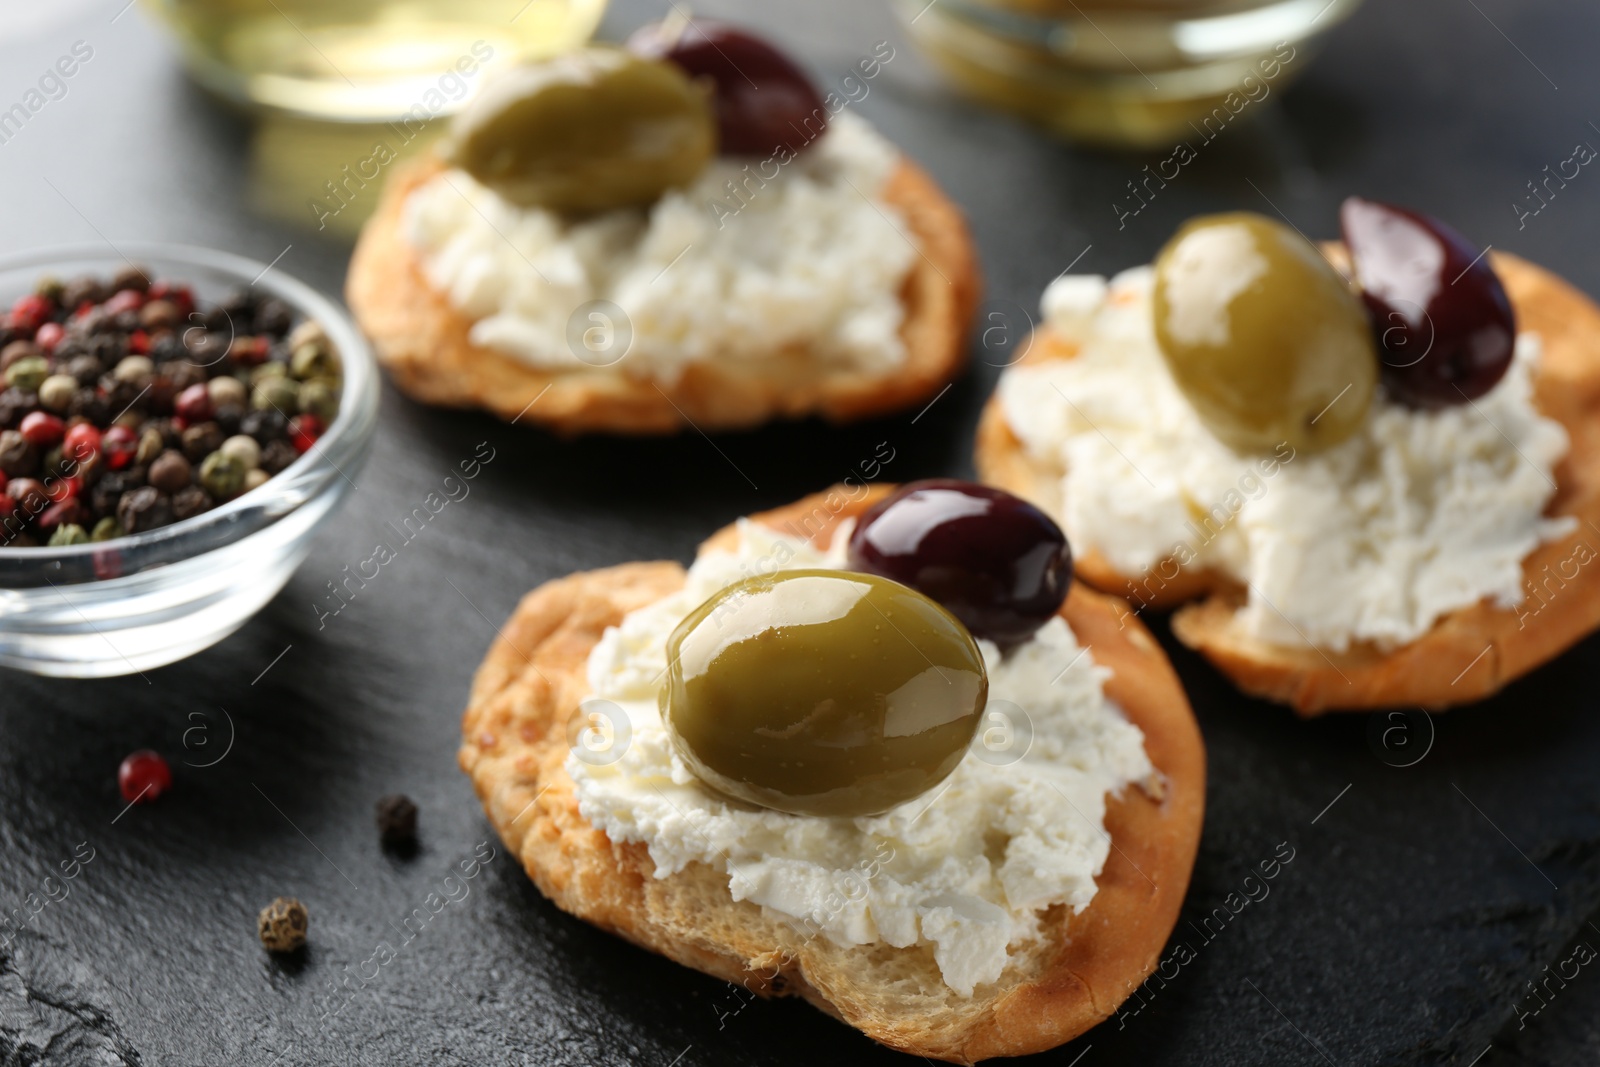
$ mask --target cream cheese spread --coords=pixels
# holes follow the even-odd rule
[[[843,567],[845,531],[827,553],[746,520],[737,551],[708,551],[690,568],[685,589],[631,614],[604,635],[587,662],[593,695],[582,709],[605,743],[592,745],[580,736],[566,762],[584,818],[616,840],[645,843],[661,879],[696,861],[727,873],[730,892],[792,922],[802,934],[845,944],[930,945],[947,986],[963,997],[1002,976],[1010,948],[1037,938],[1039,910],[1061,903],[1079,911],[1090,904],[1111,843],[1103,824],[1107,796],[1154,775],[1140,732],[1102,693],[1109,671],[1097,665],[1060,617],[1003,657],[992,643],[980,641],[990,680],[989,704],[972,749],[943,785],[883,815],[853,819],[793,815],[729,802],[701,787],[674,752],[656,703],[666,669],[665,644],[678,622],[720,589],[755,574],[796,567]]]
[[[1048,286],[1041,304],[1050,330],[1079,346],[1076,358],[1011,367],[997,390],[1005,418],[1034,461],[1062,472],[1058,517],[1077,551],[1094,550],[1129,581],[1124,595],[1141,604],[1184,569],[1212,569],[1248,586],[1248,602],[1235,621],[1250,636],[1276,644],[1342,651],[1357,642],[1390,649],[1421,637],[1444,615],[1487,598],[1500,607],[1514,608],[1525,596],[1521,562],[1537,545],[1570,532],[1576,520],[1542,515],[1556,488],[1553,469],[1569,447],[1564,427],[1537,412],[1531,379],[1541,352],[1538,335],[1519,335],[1512,365],[1492,391],[1472,403],[1431,411],[1413,410],[1378,396],[1354,437],[1319,454],[1298,454],[1286,443],[1271,454],[1243,456],[1208,433],[1168,372],[1155,339],[1151,315],[1152,270],[1138,267],[1107,281],[1094,276],[1063,276]]]
[[[671,381],[694,361],[758,362],[784,350],[803,349],[822,364],[873,372],[889,371],[903,361],[901,288],[918,253],[903,215],[880,197],[900,158],[897,149],[857,116],[841,112],[813,145],[784,165],[719,157],[687,188],[670,191],[649,208],[616,210],[580,219],[509,203],[460,170],[445,171],[412,192],[404,208],[403,233],[420,254],[427,277],[472,324],[471,340],[543,368],[569,369],[616,364],[619,371]],[[591,325],[604,333],[604,344],[589,343]],[[588,313],[601,300],[621,311],[601,307],[598,319]]]

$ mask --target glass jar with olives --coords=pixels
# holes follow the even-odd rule
[[[1259,215],[1241,212],[1196,218],[1184,225],[1162,250],[1155,264],[1154,325],[1158,344],[1175,381],[1213,435],[1238,451],[1268,451],[1285,442],[1303,453],[1325,449],[1350,437],[1364,421],[1377,386],[1378,362],[1365,312],[1351,287],[1312,244],[1289,227]]]
[[[1487,258],[1457,232],[1436,218],[1387,204],[1351,197],[1341,205],[1341,227],[1381,356],[1381,375],[1388,395],[1412,407],[1429,408],[1464,403],[1484,395],[1503,377],[1512,360],[1516,332],[1515,317],[1504,287]]]
[[[986,701],[988,684],[983,658],[973,638],[953,616],[923,594],[878,576],[827,570],[797,570],[746,579],[723,590],[687,616],[668,638],[668,677],[660,698],[663,719],[677,753],[705,785],[734,799],[795,814],[854,817],[880,813],[923,794],[951,773],[969,748]]]

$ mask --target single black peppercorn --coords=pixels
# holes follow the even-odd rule
[[[117,505],[116,517],[127,533],[137,533],[171,524],[174,520],[171,499],[154,487],[144,486],[125,494]]]
[[[11,478],[30,476],[38,470],[39,458],[36,448],[16,430],[6,430],[0,433],[0,471]]]
[[[68,406],[68,416],[82,416],[98,426],[103,425],[108,421],[112,413],[109,398],[91,386],[78,389]]]
[[[290,308],[281,301],[270,298],[261,302],[256,311],[254,326],[255,332],[277,336],[282,336],[288,332],[292,324],[293,317]]]
[[[81,354],[73,355],[66,364],[66,372],[72,376],[80,386],[92,386],[104,372],[104,364],[95,356],[87,352]]]
[[[150,283],[149,269],[133,264],[127,264],[116,272],[112,277],[110,287],[113,292],[124,290],[132,290],[142,293],[148,290]]]
[[[244,408],[240,405],[234,404],[219,404],[214,407],[213,417],[225,438],[240,434],[242,421],[245,414]]]
[[[291,952],[305,944],[309,923],[308,912],[304,905],[294,898],[278,897],[258,914],[258,935],[263,947],[272,952]]]
[[[172,508],[175,519],[180,521],[206,512],[214,506],[214,500],[199,486],[190,485],[178,491],[172,498]]]
[[[149,484],[166,493],[174,494],[192,483],[192,464],[181,452],[168,450],[161,453],[150,465],[148,473]]]
[[[12,387],[0,392],[0,429],[14,429],[24,416],[37,405],[37,394]]]
[[[281,413],[272,409],[250,411],[241,421],[239,432],[253,436],[264,445],[270,442],[287,439],[289,426],[288,419]]]
[[[175,330],[151,338],[149,355],[159,363],[178,361],[187,362],[189,358],[189,351],[182,339],[182,332]]]
[[[263,446],[260,463],[261,469],[271,474],[278,474],[296,461],[298,454],[294,447],[283,439],[269,441]]]
[[[376,804],[376,816],[381,842],[388,847],[402,847],[415,844],[418,808],[406,795],[394,794],[381,797]]]
[[[216,451],[226,436],[215,421],[207,421],[187,428],[182,433],[182,449],[192,463],[200,463],[212,452]]]
[[[91,276],[81,276],[64,283],[61,302],[68,311],[74,310],[84,303],[99,303],[104,297],[100,280]]]

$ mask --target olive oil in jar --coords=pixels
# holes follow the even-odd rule
[[[194,76],[208,88],[237,101],[329,120],[380,121],[397,118],[420,106],[431,115],[457,110],[475,88],[485,71],[523,57],[552,55],[588,41],[604,12],[606,0],[144,0],[173,31]]]

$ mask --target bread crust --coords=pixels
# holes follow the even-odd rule
[[[561,909],[637,944],[764,996],[798,995],[892,1048],[960,1064],[1053,1048],[1104,1020],[1152,971],[1178,916],[1197,850],[1203,813],[1205,762],[1201,736],[1177,677],[1154,638],[1119,602],[1075,583],[1062,613],[1097,661],[1114,672],[1105,690],[1144,733],[1146,750],[1161,778],[1148,792],[1136,787],[1107,799],[1106,827],[1113,844],[1091,904],[1076,917],[1057,906],[1043,919],[1049,938],[1013,962],[1000,980],[962,999],[944,987],[927,947],[841,946],[803,932],[748,901],[733,902],[725,875],[699,862],[659,880],[644,845],[613,842],[579,815],[573,782],[565,771],[568,722],[588,690],[584,664],[601,634],[628,612],[681,588],[685,572],[674,562],[629,564],[549,582],[525,596],[478,670],[464,719],[460,759],[498,832],[541,891]],[[836,489],[754,517],[775,527],[827,515],[812,540],[822,546],[838,522],[858,514],[889,490]],[[711,538],[703,548],[737,537],[731,526]]]
[[[1541,412],[1563,424],[1571,440],[1570,450],[1554,471],[1557,490],[1545,514],[1576,517],[1577,529],[1569,536],[1540,546],[1523,561],[1524,582],[1539,592],[1517,609],[1503,609],[1484,601],[1449,614],[1415,642],[1387,652],[1366,644],[1341,653],[1273,645],[1241,634],[1235,617],[1247,598],[1237,584],[1215,574],[1183,572],[1163,589],[1139,587],[1091,551],[1079,559],[1078,576],[1102,590],[1134,595],[1155,609],[1183,605],[1171,618],[1175,635],[1207,658],[1245,692],[1290,705],[1301,716],[1408,706],[1439,710],[1481,700],[1563,652],[1600,625],[1600,566],[1589,566],[1600,554],[1600,308],[1558,276],[1511,254],[1493,253],[1492,261],[1510,296],[1521,330],[1535,331],[1543,337],[1543,355],[1534,378],[1535,403]],[[1058,504],[1060,471],[1049,471],[1031,459],[1007,424],[996,397],[991,397],[980,420],[975,461],[982,479],[1047,505]],[[1073,346],[1043,332],[1020,362],[1072,358]],[[1342,249],[1330,248],[1330,258],[1341,261]]]
[[[749,428],[774,419],[818,415],[839,423],[902,410],[929,397],[960,373],[967,360],[967,330],[982,289],[975,250],[961,212],[917,165],[903,159],[885,187],[883,198],[902,212],[919,253],[903,286],[905,362],[883,373],[837,370],[822,373],[806,351],[795,347],[754,365],[718,361],[690,363],[674,383],[629,374],[627,360],[606,368],[543,369],[469,341],[471,322],[425,279],[419,255],[401,233],[406,196],[444,168],[436,157],[428,157],[394,173],[355,248],[346,283],[346,300],[399,389],[421,402],[441,406],[485,409],[506,420],[535,422],[563,436],[594,432],[640,435],[673,433],[690,426],[705,431]]]

